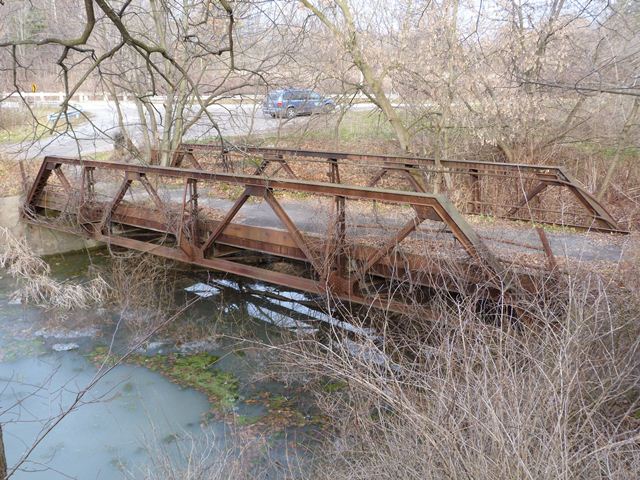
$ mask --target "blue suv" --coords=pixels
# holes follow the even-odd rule
[[[327,113],[331,111],[335,108],[335,103],[330,98],[326,98],[319,94],[311,90],[305,89],[281,89],[269,93],[263,102],[262,107],[263,113],[272,117],[285,117],[289,119],[296,117],[298,115],[310,115],[314,113]]]

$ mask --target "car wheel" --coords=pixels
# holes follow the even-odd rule
[[[322,112],[326,114],[330,113],[333,111],[334,107],[332,104],[325,104],[322,108]]]
[[[293,119],[295,116],[296,118],[296,112],[294,108],[293,107],[289,107],[286,111],[286,118],[289,119]]]
[[[272,113],[270,114],[271,118],[275,118],[276,116],[276,114],[274,113]]]

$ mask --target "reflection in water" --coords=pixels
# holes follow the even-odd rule
[[[234,405],[232,416],[209,416],[212,406],[203,393],[180,387],[148,369],[131,365],[118,366],[84,397],[82,404],[59,423],[34,451],[15,478],[129,478],[142,478],[144,469],[154,467],[158,451],[179,465],[195,445],[215,452],[235,445],[235,431],[246,424],[243,441],[255,439],[266,443],[262,448],[276,464],[291,453],[291,443],[303,445],[316,427],[305,422],[312,417],[312,401],[291,387],[269,380],[255,381],[267,364],[261,354],[238,348],[238,338],[250,338],[259,342],[278,341],[281,326],[305,327],[307,332],[316,330],[310,323],[325,319],[326,315],[296,302],[304,300],[297,293],[275,291],[254,283],[247,288],[233,280],[219,280],[186,294],[183,289],[198,282],[196,277],[187,273],[175,295],[181,301],[207,291],[212,294],[192,307],[173,329],[183,334],[200,326],[210,336],[187,340],[178,345],[164,332],[150,340],[140,354],[192,353],[205,351],[221,358],[214,367],[238,377],[240,400]],[[34,442],[71,403],[96,374],[96,366],[87,360],[90,353],[113,342],[114,351],[123,352],[132,342],[126,328],[115,329],[120,312],[105,308],[61,314],[32,306],[9,303],[17,284],[0,271],[0,421],[3,425],[9,466],[15,464]],[[106,260],[93,252],[91,259],[85,254],[73,254],[51,259],[53,273],[59,278],[81,280],[85,277],[89,263]],[[276,431],[270,431],[264,426],[276,424],[263,419],[272,413],[270,402],[278,407],[279,418],[295,419],[296,425],[279,424]],[[287,398],[288,411],[283,410],[281,398]],[[251,425],[260,425],[264,428],[253,431]]]

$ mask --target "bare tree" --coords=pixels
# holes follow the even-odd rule
[[[347,52],[353,65],[357,68],[362,78],[359,88],[375,105],[379,107],[393,128],[401,149],[407,151],[410,147],[410,136],[409,131],[402,119],[399,112],[392,104],[385,87],[385,80],[388,72],[384,69],[375,68],[363,45],[368,40],[363,37],[352,8],[347,0],[337,0],[330,2],[328,7],[323,8],[318,4],[308,0],[300,0],[303,5],[318,18],[323,25],[331,32],[336,44]],[[378,10],[373,5],[369,7]]]
[[[48,31],[38,32],[31,36],[17,35],[15,30],[6,32],[0,42],[4,55],[5,72],[9,73],[13,92],[26,92],[27,70],[23,66],[38,48],[55,53],[65,99],[60,108],[66,112],[73,97],[82,88],[92,84],[102,89],[117,106],[121,134],[128,140],[132,134],[142,139],[139,143],[145,161],[151,161],[151,151],[160,151],[160,163],[167,165],[181,140],[190,130],[199,126],[202,131],[222,140],[220,128],[211,108],[222,99],[247,93],[255,94],[258,87],[266,84],[268,71],[278,65],[283,56],[280,50],[272,48],[274,35],[268,22],[255,21],[255,16],[271,13],[259,3],[202,0],[190,3],[154,0],[149,5],[141,1],[123,2],[85,1],[82,5],[84,27],[78,37],[71,35],[50,36]],[[125,98],[134,100],[140,123],[139,132],[128,132],[120,102]],[[28,54],[21,52],[28,47]]]

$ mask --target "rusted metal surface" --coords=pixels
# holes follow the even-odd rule
[[[318,162],[328,164],[329,168],[328,177],[332,183],[341,183],[338,169],[348,164],[357,164],[362,170],[371,172],[371,178],[362,184],[375,188],[387,175],[400,174],[407,188],[417,192],[428,191],[421,177],[425,174],[434,175],[444,174],[467,178],[470,184],[470,199],[463,208],[464,213],[491,215],[510,220],[530,221],[594,231],[626,233],[602,204],[580,186],[578,182],[561,167],[555,166],[489,162],[464,160],[441,160],[439,169],[434,158],[410,156],[401,156],[247,146],[235,149],[224,149],[218,144],[195,144],[183,143],[173,157],[173,165],[178,167],[189,161],[199,169],[204,166],[195,160],[196,154],[209,152],[225,157],[225,165],[229,164],[228,159],[230,155],[254,156],[261,160],[253,175],[265,175],[270,164],[278,164],[277,170],[269,175],[278,175],[282,170],[291,178],[299,178],[292,167],[294,162]],[[532,202],[551,188],[566,192],[575,204],[576,213],[532,206]],[[511,181],[517,190],[514,195],[505,194],[514,204],[492,203],[487,199],[483,199],[482,181],[494,193],[505,188],[506,181]],[[562,221],[546,218],[562,218]],[[577,217],[573,221],[565,217]],[[444,192],[451,195],[455,192]]]
[[[526,286],[530,279],[525,275],[515,277],[487,247],[473,229],[447,199],[440,195],[287,179],[213,172],[194,169],[134,165],[112,162],[87,161],[60,157],[45,157],[22,209],[27,221],[124,247],[316,294],[329,294],[346,301],[403,311],[410,307],[410,299],[397,298],[383,290],[371,287],[378,282],[405,282],[409,279],[416,285],[474,289],[476,284],[495,285],[496,289],[516,283]],[[359,240],[357,223],[347,218],[346,205],[349,201],[361,205],[389,205],[398,207],[408,219],[405,223],[384,224],[376,242],[366,244]],[[324,198],[332,213],[317,232],[301,229],[299,219],[293,218],[277,195],[282,192],[297,193]],[[281,229],[238,223],[238,211],[252,198],[263,202],[281,223]],[[218,217],[211,216],[203,202],[202,192],[220,183],[241,187],[233,202]],[[284,273],[238,260],[233,256],[238,252],[247,252],[296,261],[302,266],[298,273]],[[450,240],[416,252],[401,251],[398,244],[412,236],[437,232]],[[433,222],[437,227],[419,230],[423,222]],[[333,180],[339,180],[339,172],[334,161]],[[136,187],[145,198],[130,193]],[[355,232],[354,238],[347,242],[347,232]],[[459,252],[459,257],[449,256],[449,250]],[[52,171],[60,185],[52,184]]]
[[[548,264],[551,269],[555,269],[557,267],[557,263],[554,256],[550,243],[543,228],[539,227],[536,227],[536,230],[539,236],[544,251],[547,258]]]

